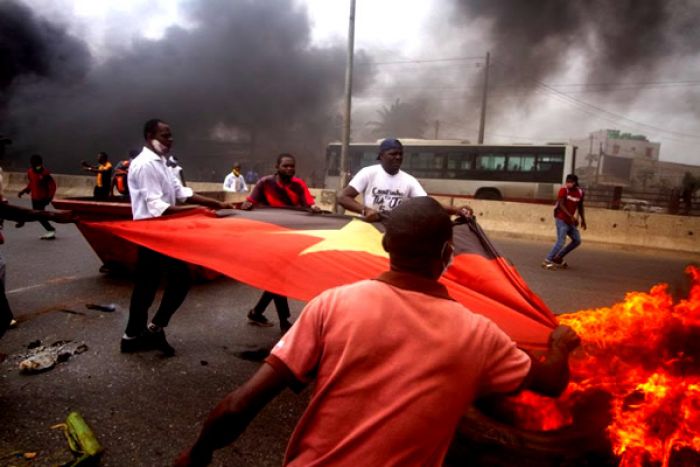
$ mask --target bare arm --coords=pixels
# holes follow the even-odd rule
[[[338,204],[347,210],[361,214],[366,221],[371,222],[379,221],[381,217],[378,211],[367,207],[360,203],[354,199],[360,194],[357,190],[351,186],[347,186],[342,190],[337,199]]]
[[[189,203],[201,205],[213,209],[233,209],[236,207],[231,203],[221,202],[215,199],[200,195],[194,194],[186,200]]]
[[[584,203],[582,198],[581,200],[578,207],[578,211],[581,218],[581,227],[585,230],[587,229],[587,225],[585,220],[584,209]]]
[[[569,370],[568,359],[570,352],[580,345],[580,338],[569,326],[559,326],[552,331],[549,341],[549,348],[543,360],[533,358],[531,369],[524,387],[547,396],[556,397],[562,393],[568,384],[569,378]]]
[[[361,213],[365,207],[354,199],[359,195],[356,189],[351,186],[347,186],[342,190],[338,196],[337,201],[342,207],[352,212]]]
[[[473,210],[470,206],[466,205],[458,206],[452,207],[454,206],[447,206],[443,205],[443,208],[451,215],[459,216],[464,217],[469,217],[473,216]]]
[[[226,396],[213,410],[208,417],[196,442],[190,449],[182,452],[174,464],[175,467],[183,467],[206,466],[211,462],[213,451],[234,442],[242,433],[259,412],[287,386],[285,378],[266,362],[244,385]]]

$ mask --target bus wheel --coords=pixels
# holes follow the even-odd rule
[[[492,200],[502,200],[502,195],[497,189],[493,188],[482,188],[484,189],[479,189],[476,193],[474,197],[477,199]]]

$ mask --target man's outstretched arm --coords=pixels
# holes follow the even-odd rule
[[[183,451],[174,463],[174,467],[183,467],[206,466],[211,462],[213,451],[232,443],[242,434],[248,425],[263,408],[287,386],[287,380],[283,375],[265,362],[258,371],[242,386],[229,394],[215,407],[209,415],[196,442],[190,449]]]
[[[565,390],[569,380],[569,354],[580,345],[580,338],[571,327],[561,325],[553,330],[549,339],[549,348],[542,361],[532,357],[532,366],[524,389],[528,389],[550,397],[557,397]]]

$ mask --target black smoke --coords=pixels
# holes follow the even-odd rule
[[[584,58],[586,71],[582,78],[590,83],[617,82],[629,79],[641,81],[663,68],[670,59],[698,54],[700,43],[700,30],[697,26],[697,19],[700,15],[700,3],[696,0],[577,0],[573,1],[553,0],[530,1],[526,0],[455,0],[459,14],[454,17],[455,23],[465,28],[476,24],[485,25],[489,39],[484,46],[490,48],[495,61],[494,70],[502,75],[516,76],[519,83],[529,83],[534,86],[540,81],[555,75],[570,66],[572,57],[578,56]]]
[[[30,9],[23,5],[12,1],[0,2],[0,94],[6,98],[11,94],[11,85],[18,85],[27,80],[48,79],[65,82],[71,79],[83,77],[89,66],[90,56],[84,44],[69,35],[61,28],[35,16]]]
[[[151,116],[169,121],[175,134],[175,152],[194,179],[227,170],[234,160],[268,171],[276,153],[290,151],[299,155],[302,172],[310,173],[313,165],[322,164],[325,143],[339,136],[336,117],[343,91],[345,54],[344,47],[315,48],[310,41],[310,26],[306,11],[291,0],[206,0],[187,3],[187,16],[193,28],[170,27],[161,40],[138,39],[125,52],[110,54],[105,62],[90,61],[84,44],[12,1],[0,10],[3,40],[13,52],[7,59],[14,71],[5,78],[6,104],[0,131],[12,137],[18,158],[35,151],[44,154],[48,165],[55,170],[75,171],[81,159],[92,159],[98,151],[108,151],[114,159],[125,156],[130,147],[141,145],[141,124]],[[237,139],[213,138],[213,128],[235,129]],[[17,24],[23,34],[15,35],[5,24]],[[361,90],[364,79],[355,84]]]

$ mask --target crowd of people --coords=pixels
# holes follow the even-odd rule
[[[568,384],[568,355],[580,343],[575,331],[563,325],[552,330],[547,354],[537,359],[525,352],[490,320],[474,313],[452,298],[439,280],[454,256],[452,216],[472,216],[470,206],[446,207],[429,197],[416,179],[402,170],[403,146],[399,140],[389,138],[380,143],[376,165],[360,170],[339,194],[338,204],[369,222],[383,221],[386,231],[381,244],[389,255],[389,270],[376,278],[328,290],[309,302],[293,324],[286,297],[265,290],[246,318],[254,325],[272,326],[263,312],[274,301],[282,337],[253,377],[227,396],[209,415],[196,442],[174,461],[177,466],[209,465],[214,451],[233,442],[266,404],[287,387],[297,391],[315,381],[310,401],[289,442],[284,463],[291,465],[440,465],[464,409],[481,396],[512,393],[527,388],[546,395],[558,396]],[[153,118],[143,126],[144,147],[113,167],[106,152],[97,155],[97,166],[82,162],[84,169],[96,175],[94,198],[105,200],[116,186],[121,195],[130,197],[133,219],[137,221],[175,214],[199,205],[213,209],[302,208],[314,213],[321,212],[304,181],[296,176],[296,158],[287,152],[278,156],[274,173],[257,180],[241,206],[196,194],[186,184],[177,160],[172,158],[173,134],[169,123]],[[188,295],[191,279],[185,262],[139,246],[128,320],[119,348],[123,354],[156,350],[169,357],[176,354],[164,331]],[[0,204],[0,217],[21,222],[39,220],[47,230],[46,237],[55,230],[48,221],[71,222],[70,213],[44,210],[55,193],[55,184],[39,156],[32,156],[28,185],[19,195],[31,193],[33,210]],[[572,198],[578,194],[575,179],[563,189],[555,211],[559,241],[546,260],[563,265],[563,257],[579,244],[562,249],[562,234],[575,238],[575,210],[580,212],[583,228],[582,190],[576,203]],[[224,191],[247,192],[249,187],[238,163],[224,181]],[[8,327],[13,317],[3,293],[0,299],[0,336]],[[149,315],[161,279],[165,279],[164,295],[149,321]],[[4,264],[0,256],[0,278],[4,286]]]

